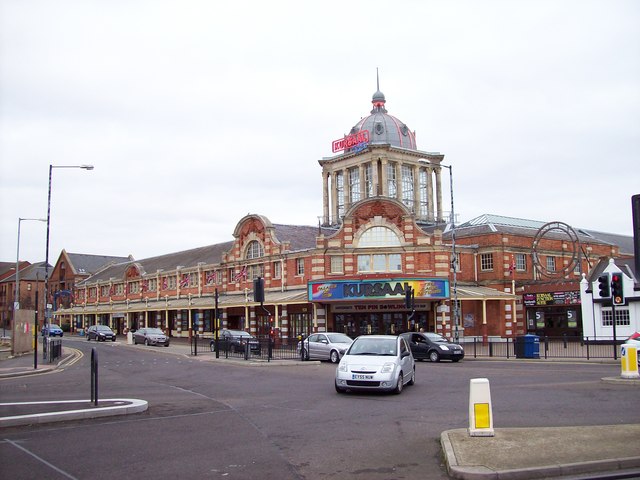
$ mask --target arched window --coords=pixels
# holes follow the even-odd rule
[[[397,246],[401,245],[400,239],[399,239],[397,234],[390,228],[382,226],[376,226],[368,229],[363,233],[359,240],[358,245],[359,248],[368,247]]]
[[[359,254],[357,258],[357,272],[398,272],[402,271],[402,257],[400,253],[389,253],[377,251],[376,252],[364,253]],[[397,247],[402,245],[399,236],[390,228],[382,226],[376,226],[368,229],[362,234],[358,242],[358,248],[377,247]]]
[[[259,241],[253,240],[248,245],[246,250],[246,254],[245,259],[252,259],[259,258],[264,256],[264,251],[262,246]]]

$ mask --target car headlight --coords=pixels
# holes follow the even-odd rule
[[[448,351],[449,349],[449,347],[445,345],[440,345],[439,348],[444,351]]]
[[[339,366],[338,367],[338,371],[342,372],[346,372],[348,371],[348,367],[346,362],[340,362]]]
[[[393,372],[394,368],[395,368],[395,364],[391,362],[387,362],[382,366],[381,373],[388,373]]]

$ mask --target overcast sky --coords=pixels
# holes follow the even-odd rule
[[[332,155],[331,144],[370,112],[378,68],[388,111],[416,132],[418,150],[444,153],[445,163],[453,166],[455,209],[459,222],[487,213],[544,221],[561,221],[580,228],[632,235],[631,196],[640,192],[640,2],[635,0],[433,1],[273,1],[0,0],[0,261],[16,261],[18,217],[46,217],[49,165],[95,165],[95,170],[53,169],[49,263],[54,264],[63,248],[69,252],[145,258],[231,240],[238,221],[248,213],[262,214],[277,224],[316,225],[322,213],[322,179],[318,160]],[[33,262],[45,259],[46,224],[22,221],[19,258]],[[445,172],[445,204],[448,208],[448,179]]]

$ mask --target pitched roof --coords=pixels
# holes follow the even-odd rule
[[[323,227],[292,225],[286,225],[274,224],[276,238],[283,243],[288,242],[290,245],[290,251],[298,251],[312,249],[316,247],[316,238],[320,235],[330,236],[334,234],[337,230]]]
[[[535,236],[538,230],[549,222],[545,222],[490,214],[484,214],[461,224],[456,226],[456,236],[459,237],[490,233],[503,233],[517,235]],[[573,228],[581,242],[600,243],[619,246],[621,254],[628,254],[633,255],[633,237],[616,234],[605,233],[581,228]],[[549,238],[562,237],[561,233],[554,233],[553,230],[549,232]],[[451,235],[449,227],[443,236]]]
[[[128,258],[123,261],[117,263],[113,263],[98,271],[87,280],[91,282],[108,280],[112,278],[123,279],[127,267],[133,264],[139,265],[143,272],[147,274],[155,273],[159,270],[166,270],[170,271],[174,270],[179,266],[186,268],[196,267],[199,263],[214,264],[219,263],[224,252],[228,251],[234,243],[230,241],[223,243],[176,252],[140,260],[135,260]]]
[[[20,281],[44,281],[45,277],[45,261],[36,263],[20,269],[19,277]],[[0,281],[0,283],[8,283],[15,282],[15,273]],[[15,269],[15,263],[14,265],[14,271]],[[50,269],[51,271],[51,264]]]
[[[131,257],[121,257],[101,255],[97,255],[73,253],[65,252],[75,273],[79,275],[90,275],[96,272],[106,265],[128,261],[132,259]]]

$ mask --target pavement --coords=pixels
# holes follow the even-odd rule
[[[471,436],[467,429],[448,430],[441,433],[440,440],[447,471],[451,478],[470,480],[502,480],[557,479],[570,480],[640,478],[640,424],[625,425],[525,428],[494,428],[492,436]],[[0,403],[0,428],[14,426],[139,413],[148,409],[147,401],[136,399],[100,399],[97,403],[88,399],[66,401]],[[33,354],[10,356],[0,347],[0,382],[8,378],[23,377],[60,371],[83,356],[77,349],[64,347],[62,358],[54,364],[43,363],[40,355],[36,369]],[[212,354],[195,357],[200,360],[235,364],[245,366],[282,366],[300,364],[308,365],[316,362],[278,361],[271,362],[216,358]],[[172,346],[158,350],[168,354],[189,355],[189,343],[177,341]],[[632,389],[640,389],[640,380],[617,377],[606,377],[602,382],[623,384]]]

